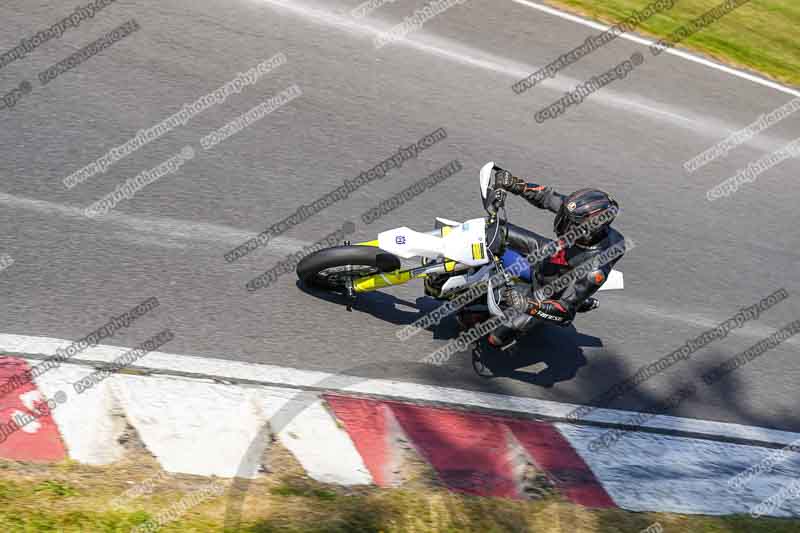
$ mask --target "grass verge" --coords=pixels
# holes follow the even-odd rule
[[[533,500],[515,501],[454,494],[441,487],[430,473],[410,478],[400,489],[380,489],[369,487],[346,488],[322,484],[309,480],[295,462],[283,460],[272,464],[272,473],[259,477],[249,488],[244,502],[241,526],[234,531],[246,533],[459,533],[564,532],[637,533],[657,522],[668,533],[779,533],[800,532],[799,521],[740,516],[720,517],[685,516],[660,513],[635,513],[618,510],[592,510],[571,504],[546,491]],[[150,458],[144,457],[103,468],[81,465],[71,462],[50,466],[0,462],[0,531],[5,533],[30,532],[76,533],[93,532],[127,532],[175,507],[176,503],[209,485],[208,478],[164,474]],[[184,510],[158,530],[165,532],[221,532],[226,500],[224,496],[205,500]]]
[[[751,0],[683,41],[678,46],[705,54],[723,63],[756,72],[785,84],[800,86],[800,0]],[[683,25],[700,16],[710,9],[720,4],[722,0],[677,0],[672,9],[655,15],[643,22],[635,31],[653,37],[664,38]],[[548,4],[611,24],[619,22],[650,4],[654,0],[543,0]]]

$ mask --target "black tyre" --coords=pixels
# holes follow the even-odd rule
[[[337,246],[315,252],[303,258],[298,264],[296,270],[299,279],[305,285],[317,288],[335,291],[345,290],[350,280],[383,272],[390,272],[400,268],[400,262],[399,258],[376,247],[354,245],[350,246]]]

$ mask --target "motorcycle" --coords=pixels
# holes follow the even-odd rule
[[[424,280],[425,294],[439,300],[452,300],[479,287],[484,296],[462,309],[469,311],[486,311],[494,317],[505,317],[502,306],[502,294],[505,287],[521,280],[528,283],[535,283],[534,265],[529,264],[527,258],[506,246],[503,228],[507,218],[505,208],[507,191],[495,187],[494,178],[497,171],[503,169],[488,161],[479,172],[480,193],[487,216],[459,222],[436,216],[435,230],[424,232],[416,231],[404,226],[379,233],[376,240],[352,244],[347,241],[342,245],[319,250],[303,258],[295,268],[302,285],[346,295],[352,303],[358,294],[403,284],[420,279]],[[622,289],[624,285],[622,273],[613,269],[600,290]],[[421,265],[415,268],[401,269],[401,259],[411,259],[417,257],[421,259]]]

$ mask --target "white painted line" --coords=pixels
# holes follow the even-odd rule
[[[726,320],[724,316],[712,316],[707,314],[690,312],[660,301],[656,306],[651,300],[636,298],[629,292],[626,294],[617,296],[614,312],[640,317],[645,315],[653,317],[660,322],[669,321],[703,329],[713,329]],[[733,335],[745,339],[761,340],[774,333],[775,329],[759,321],[750,321],[741,327],[730,332],[729,336]],[[800,346],[800,337],[791,337],[783,343]]]
[[[684,108],[653,100],[643,95],[623,92],[607,87],[603,91],[593,94],[591,104],[607,106],[628,114],[633,113],[650,119],[668,123],[677,127],[718,140],[741,128],[741,124],[735,124]],[[494,72],[517,81],[536,71],[537,67],[492,54],[457,41],[436,36],[422,28],[408,37],[391,45],[405,47],[459,64]],[[255,2],[290,12],[301,18],[322,25],[336,28],[353,35],[377,36],[391,28],[390,24],[373,21],[356,20],[297,0],[252,0]],[[546,90],[561,93],[572,90],[581,80],[562,75],[555,78],[545,80],[538,85]],[[762,134],[747,141],[747,145],[763,151],[774,151],[787,143],[792,139],[780,139]],[[593,23],[574,17],[577,22],[592,24],[598,29],[607,27],[601,24]],[[552,10],[555,15],[566,15],[556,10]],[[642,38],[641,43],[650,42]],[[670,50],[674,55],[678,51]],[[532,4],[538,8],[543,6]]]
[[[523,413],[548,417],[566,419],[568,414],[578,407],[577,405],[525,397],[510,396],[491,393],[483,393],[458,389],[382,380],[368,380],[349,387],[343,390],[367,394],[384,395],[421,401],[427,401]],[[799,433],[727,423],[660,415],[656,415],[641,427],[658,430],[688,432],[712,437],[748,440],[785,445],[800,437]],[[583,420],[600,423],[619,424],[630,424],[630,418],[636,414],[632,411],[598,408],[582,418]]]
[[[321,482],[345,485],[372,484],[373,480],[361,457],[347,433],[339,426],[333,417],[325,408],[321,400],[317,400],[292,419],[279,434],[281,442],[296,457],[310,477]]]
[[[80,395],[74,394],[71,384],[87,376],[95,370],[90,367],[71,365],[63,365],[36,378],[37,386],[44,396],[50,398],[54,397],[57,391],[64,391],[67,395],[67,401],[54,410],[51,415],[56,423],[70,457],[82,463],[96,465],[109,464],[122,458],[124,451],[118,440],[125,429],[123,419],[113,416],[119,407],[108,386],[108,381],[101,383]],[[33,361],[32,367],[38,363]]]
[[[33,198],[22,197],[0,192],[0,204],[15,209],[23,209],[50,215],[55,215],[82,220],[92,224],[101,224],[105,227],[117,225],[122,227],[126,230],[109,234],[128,240],[135,238],[126,233],[131,230],[140,234],[142,238],[154,237],[161,238],[167,237],[177,246],[199,242],[223,243],[227,245],[238,245],[258,234],[259,231],[247,231],[225,225],[207,223],[164,217],[140,217],[126,214],[122,212],[111,212],[98,221],[91,220],[84,216],[83,209],[71,206]],[[291,253],[313,243],[283,236],[279,236],[270,241],[270,246],[261,250],[272,251],[276,253]]]
[[[299,400],[296,413],[284,409],[286,405],[305,394],[302,390],[267,386],[221,385],[206,379],[116,374],[80,394],[75,393],[72,384],[94,371],[91,367],[67,363],[36,378],[37,384],[48,398],[60,390],[68,393],[68,401],[52,412],[71,458],[87,464],[109,464],[121,458],[125,451],[118,440],[128,423],[135,430],[145,447],[167,472],[209,476],[254,478],[259,471],[263,454],[270,442],[270,435],[260,432],[278,413],[292,417],[277,437],[292,452],[310,476],[320,481],[346,485],[371,484],[372,478],[349,437],[314,395],[311,405]],[[36,430],[33,421],[24,430]],[[259,436],[263,441],[252,445]]]
[[[413,400],[483,408],[565,419],[578,405],[531,398],[479,392],[453,388],[379,379],[365,379],[316,371],[296,369],[271,365],[157,352],[151,352],[138,361],[136,366],[154,370],[177,372],[188,372],[224,378],[258,381],[292,387],[312,387]],[[710,437],[756,441],[774,444],[787,445],[800,438],[800,433],[721,422],[709,421],[655,414],[642,427],[656,430],[693,433]],[[0,353],[54,355],[57,348],[69,345],[71,341],[41,337],[0,334]],[[597,408],[582,419],[587,421],[625,425],[635,413],[631,411]],[[110,362],[129,349],[100,345],[86,350],[71,360],[76,361],[96,361]],[[28,363],[35,367],[37,361],[29,358]],[[53,370],[39,378],[46,380]],[[44,390],[46,396],[50,391]]]
[[[555,424],[591,468],[615,503],[627,510],[644,512],[651,511],[691,514],[721,515],[743,513],[796,480],[800,471],[800,455],[795,454],[788,458],[779,467],[762,473],[738,490],[729,489],[729,482],[735,475],[759,464],[776,450],[736,444],[633,432],[628,432],[609,448],[589,452],[589,444],[608,430],[595,427],[577,427],[567,424]],[[785,517],[800,515],[800,499],[789,498],[769,515]]]
[[[800,91],[791,88],[776,82],[757,76],[742,71],[674,48],[667,48],[665,52],[682,58],[732,75],[794,96],[800,96]],[[567,13],[554,8],[533,2],[529,0],[511,0],[515,3],[538,10],[557,17],[602,31],[608,30],[610,26]],[[625,33],[618,36],[619,37],[639,44],[648,45],[656,44],[655,41],[632,34]]]
[[[202,381],[174,378],[117,375],[108,380],[119,398],[122,409],[128,421],[137,431],[146,448],[156,457],[166,472],[232,477],[238,473],[243,477],[254,477],[257,473],[261,453],[255,453],[239,468],[248,449],[255,439],[263,423],[260,412],[247,389],[240,387],[231,387]],[[264,440],[258,452],[262,452],[268,439]]]

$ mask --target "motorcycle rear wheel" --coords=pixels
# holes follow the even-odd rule
[[[305,285],[335,292],[346,291],[352,280],[361,277],[397,270],[401,266],[399,258],[376,247],[357,245],[333,247],[317,251],[303,258],[298,264],[296,270],[299,279]]]

